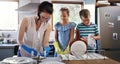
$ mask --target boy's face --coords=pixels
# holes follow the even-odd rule
[[[90,25],[90,17],[86,18],[85,19],[82,15],[81,18],[81,19],[85,25]]]

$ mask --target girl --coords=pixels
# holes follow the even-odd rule
[[[70,42],[72,42],[74,38],[74,27],[77,25],[73,22],[69,22],[69,12],[68,8],[62,8],[60,9],[61,15],[60,14],[61,18],[61,21],[56,23],[55,26],[55,30],[56,28],[55,33],[55,40],[56,42],[54,44],[56,51],[58,54],[65,54],[69,52],[69,46]]]

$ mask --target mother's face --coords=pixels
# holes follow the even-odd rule
[[[40,15],[40,20],[41,22],[45,22],[49,20],[51,16],[52,15],[46,12],[41,12]]]

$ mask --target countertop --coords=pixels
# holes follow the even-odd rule
[[[8,48],[14,48],[16,46],[20,46],[17,44],[0,44],[0,49],[5,48],[3,49]]]
[[[120,64],[120,62],[110,59],[95,59],[93,60],[64,60],[63,62],[66,64]]]

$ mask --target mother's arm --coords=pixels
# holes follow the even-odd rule
[[[43,46],[45,47],[49,45],[49,39],[51,30],[51,26],[52,25],[48,24],[47,28],[44,34]]]
[[[24,18],[20,26],[18,34],[18,41],[19,45],[22,45],[23,44],[23,40],[24,34],[27,28],[28,22],[27,23],[27,18]]]

